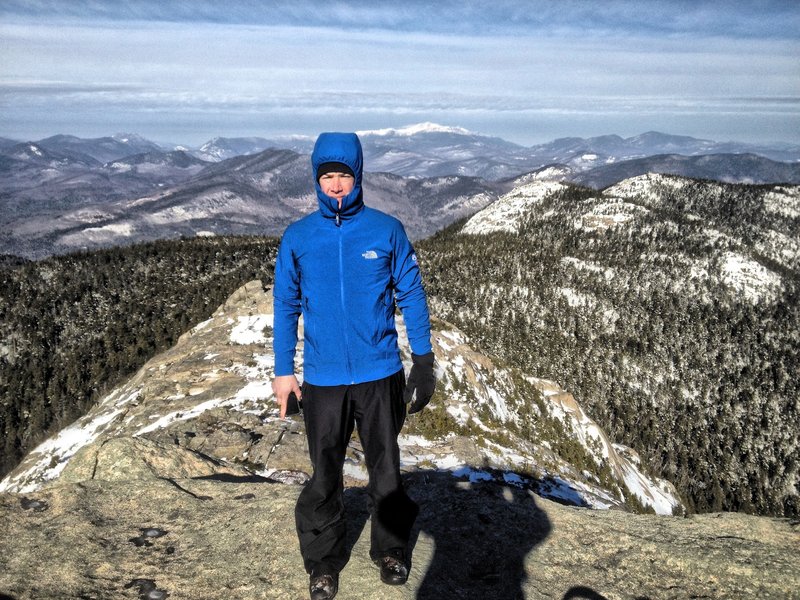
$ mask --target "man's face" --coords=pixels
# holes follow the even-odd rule
[[[353,190],[355,182],[354,177],[349,174],[338,172],[331,172],[322,175],[319,180],[320,187],[324,194],[338,201],[339,208],[341,208],[342,199],[349,194]]]

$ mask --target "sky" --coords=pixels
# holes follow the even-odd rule
[[[562,137],[616,134],[628,137],[652,130],[721,141],[800,143],[800,4],[797,0],[730,2],[648,0],[475,2],[470,0],[345,2],[225,0],[1,0],[0,5],[0,136],[31,141],[59,133],[95,138],[121,132],[137,133],[160,143],[199,145],[214,137],[316,135],[319,131],[380,129],[429,122],[458,127],[530,146]]]

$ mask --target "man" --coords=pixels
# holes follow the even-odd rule
[[[322,133],[317,140],[311,159],[320,209],[289,226],[283,236],[276,261],[274,291],[274,329],[275,377],[272,387],[283,418],[291,393],[302,399],[313,476],[300,495],[295,509],[296,525],[305,568],[309,574],[311,600],[332,600],[338,589],[339,573],[347,562],[343,497],[343,465],[347,446],[355,424],[363,447],[368,474],[371,523],[371,558],[380,568],[381,581],[394,585],[406,583],[408,572],[406,561],[407,543],[419,507],[404,492],[399,467],[398,437],[406,415],[406,402],[410,401],[409,414],[422,409],[429,401],[435,385],[428,310],[415,253],[399,220],[364,205],[362,190],[362,149],[357,135],[349,133]],[[395,302],[404,314],[414,364],[406,384],[398,346],[394,318]],[[304,318],[304,358],[302,390],[293,371],[299,315]]]

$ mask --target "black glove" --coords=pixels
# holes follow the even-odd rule
[[[422,355],[411,354],[413,363],[407,382],[404,397],[406,403],[411,403],[408,410],[408,414],[412,414],[420,411],[428,404],[434,392],[435,387],[434,364],[435,357],[433,352]]]

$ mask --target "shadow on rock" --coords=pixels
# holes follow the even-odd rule
[[[432,538],[434,552],[418,590],[417,599],[422,600],[439,600],[443,598],[474,598],[504,600],[524,599],[524,581],[537,576],[525,570],[525,557],[534,547],[545,539],[551,530],[551,524],[545,513],[537,507],[534,496],[526,488],[489,481],[471,482],[457,478],[448,472],[420,471],[404,476],[406,491],[421,508],[409,543],[411,571],[425,566],[414,566],[414,548],[422,535]],[[344,492],[348,515],[348,550],[352,550],[361,533],[368,516],[365,489],[349,488]]]
[[[598,593],[592,589],[584,586],[574,586],[568,590],[566,594],[563,596],[562,600],[608,600],[606,597]]]
[[[216,481],[226,483],[277,483],[277,482],[265,477],[253,474],[245,476],[222,473],[218,474],[207,475],[194,477],[193,479],[200,480]]]

